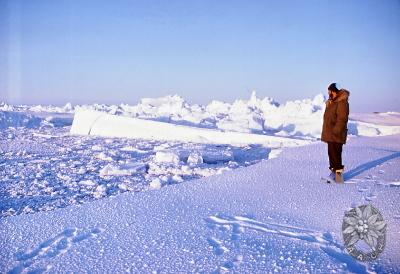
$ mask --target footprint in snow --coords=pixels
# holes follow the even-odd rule
[[[17,252],[15,255],[15,259],[20,263],[7,273],[14,274],[26,272],[33,273],[41,273],[50,269],[52,265],[48,264],[45,268],[41,267],[34,267],[37,263],[44,260],[48,260],[66,252],[74,245],[82,241],[96,236],[104,230],[96,227],[88,230],[83,230],[75,228],[68,228],[63,231],[54,237],[46,240],[40,244],[36,248],[23,252]]]
[[[349,271],[354,271],[360,273],[368,273],[368,269],[363,263],[359,262],[345,252],[343,245],[335,241],[331,233],[327,232],[323,233],[322,232],[295,226],[284,224],[269,222],[261,222],[249,217],[241,216],[236,216],[214,215],[204,219],[208,228],[228,231],[231,234],[229,238],[233,242],[238,242],[240,236],[250,230],[254,232],[271,234],[295,240],[296,241],[302,241],[314,244],[321,250],[331,257],[335,261],[341,262],[346,265]],[[218,268],[216,272],[223,273],[232,270],[232,268],[239,266],[243,261],[243,255],[238,255],[233,259],[226,261],[220,266]],[[211,242],[209,237],[208,242],[213,248],[215,254],[220,255],[217,251],[224,247],[221,240],[214,238],[213,237]],[[225,248],[224,251],[229,252],[229,248]],[[227,226],[231,229],[226,230]]]
[[[377,198],[377,195],[374,193],[368,193],[370,194],[366,195],[364,199],[369,202],[370,202]]]
[[[365,192],[369,190],[369,187],[363,186],[365,187],[359,187],[358,190],[360,192]]]
[[[222,241],[219,240],[212,237],[210,238],[208,238],[207,241],[209,244],[213,249],[214,254],[219,256],[228,251],[229,251],[228,248],[227,248],[223,245]]]

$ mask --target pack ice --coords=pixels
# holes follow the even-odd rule
[[[362,114],[353,112],[349,124],[349,141],[344,150],[346,185],[330,185],[321,183],[319,178],[327,173],[326,146],[318,141],[325,103],[323,96],[280,104],[270,98],[259,99],[254,92],[249,100],[237,100],[232,103],[213,101],[207,105],[190,104],[177,95],[142,99],[136,106],[99,104],[75,106],[16,106],[0,103],[0,236],[0,271],[7,273],[47,273],[70,272],[115,273],[125,272],[144,273],[200,272],[213,273],[301,273],[305,272],[318,273],[400,273],[400,210],[398,206],[400,178],[400,114],[395,112]],[[344,211],[369,202],[379,209],[387,223],[386,249],[375,262],[360,262],[351,257],[344,248],[341,232]]]

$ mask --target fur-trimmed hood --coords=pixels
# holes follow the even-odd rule
[[[333,101],[330,97],[326,102],[326,104],[327,106],[334,102],[338,102],[346,100],[347,101],[350,95],[350,92],[348,90],[344,89],[340,89],[336,98]]]
[[[338,101],[348,100],[349,96],[350,96],[350,92],[348,90],[344,89],[340,89],[337,97],[334,101],[340,102]]]

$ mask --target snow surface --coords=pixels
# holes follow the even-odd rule
[[[396,126],[400,125],[400,113],[396,112],[391,112],[381,113],[378,112],[374,113],[353,113],[350,115],[350,119],[357,121],[373,124],[383,125],[390,126]]]
[[[232,103],[214,101],[206,106],[189,104],[178,96],[142,99],[136,106],[121,105],[51,106],[16,106],[0,103],[0,269],[1,273],[81,272],[100,273],[132,272],[149,273],[194,272],[281,273],[318,272],[393,273],[400,272],[399,227],[400,165],[400,113],[351,114],[349,125],[350,139],[344,150],[346,185],[324,184],[318,179],[328,174],[326,145],[318,142],[324,107],[324,98],[321,94],[312,99],[291,101],[281,105],[270,98],[258,99],[254,92],[249,100],[237,100]],[[372,202],[381,212],[388,224],[387,246],[379,260],[366,264],[355,261],[343,251],[341,224],[345,209]]]
[[[400,189],[397,184],[400,180],[399,166],[400,162],[400,135],[384,137],[363,137],[351,139],[343,151],[347,170],[344,177],[349,183],[341,185],[321,183],[318,178],[325,174],[327,163],[324,144],[320,143],[294,148],[285,148],[278,157],[248,167],[182,184],[173,185],[156,190],[137,193],[130,192],[80,205],[75,205],[48,212],[22,215],[0,219],[1,247],[0,266],[5,272],[18,273],[25,271],[74,272],[95,272],[110,273],[123,272],[154,273],[189,272],[221,272],[254,273],[277,272],[289,273],[312,272],[398,273],[400,269],[400,209],[398,205],[400,198]],[[386,248],[377,261],[362,264],[349,256],[343,249],[341,229],[344,212],[349,208],[370,202],[380,210],[388,225]]]
[[[2,187],[0,189],[0,217],[51,210],[73,204],[88,202],[106,196],[112,196],[127,191],[144,191],[151,188],[150,182],[159,178],[162,182],[161,186],[173,184],[219,173],[236,168],[248,166],[268,157],[269,153],[275,150],[259,145],[248,145],[240,147],[229,145],[200,144],[181,142],[170,142],[154,140],[115,138],[104,138],[89,136],[73,136],[69,134],[69,127],[47,127],[36,129],[22,128],[6,128],[0,132],[0,175]],[[99,190],[103,191],[104,195],[99,195]]]

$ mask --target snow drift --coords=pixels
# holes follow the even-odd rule
[[[309,141],[273,136],[235,132],[225,132],[209,129],[192,127],[161,122],[113,115],[102,112],[90,110],[81,110],[76,112],[70,133],[74,134],[106,136],[111,137],[121,137],[173,141],[184,141],[198,143],[225,144],[241,145],[252,144],[261,144],[273,148],[285,146],[294,146],[309,143]]]

